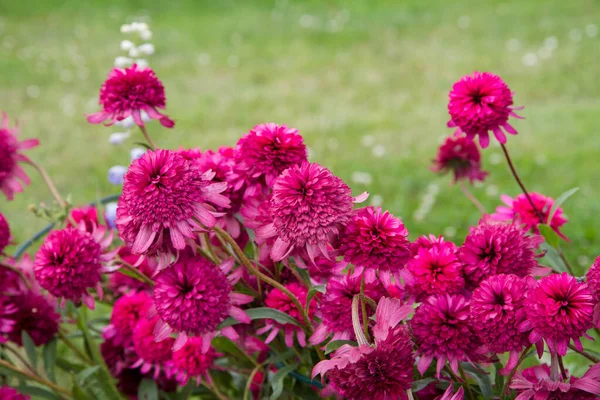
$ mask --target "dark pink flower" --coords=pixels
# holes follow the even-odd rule
[[[112,375],[119,379],[122,372],[123,371],[130,368],[138,359],[132,344],[131,337],[128,342],[113,333],[109,327],[103,331],[103,341],[100,346],[100,352],[108,367]]]
[[[464,388],[461,386],[454,394],[453,390],[453,386],[451,383],[450,385],[443,394],[443,395],[436,400],[464,400]]]
[[[485,216],[476,227],[472,227],[459,251],[459,258],[464,265],[464,272],[468,283],[472,286],[476,286],[484,279],[495,274],[511,274],[522,277],[538,271],[537,257],[535,251],[543,239],[538,236],[531,236],[517,224],[494,221]]]
[[[244,224],[248,229],[256,230],[263,226],[270,226],[273,221],[269,211],[270,207],[269,197],[265,196],[256,196],[258,197],[247,198],[244,202],[240,211],[241,215],[243,216]],[[254,240],[258,247],[258,260],[262,265],[269,266],[273,265],[273,261],[270,256],[271,249],[276,240],[276,236],[262,237],[264,236],[256,235]]]
[[[14,328],[17,309],[16,305],[12,302],[10,297],[0,292],[0,343],[5,343],[7,339],[5,338],[11,333]]]
[[[176,380],[182,385],[187,384],[188,380],[193,379],[199,384],[203,379],[209,379],[208,373],[209,369],[213,367],[215,359],[218,355],[211,346],[208,351],[202,351],[203,347],[203,338],[199,337],[194,337],[189,339],[183,347],[172,354],[171,370],[170,373],[174,375]]]
[[[84,207],[75,208],[71,210],[70,216],[75,223],[78,224],[83,223],[86,229],[86,231],[92,233],[99,224],[98,216],[96,207],[92,206],[82,206]],[[69,220],[66,226],[73,226]]]
[[[585,332],[592,327],[592,317],[594,305],[592,294],[586,284],[578,282],[576,278],[565,273],[549,275],[538,281],[536,286],[528,291],[524,304],[527,318],[518,328],[522,331],[530,331],[529,340],[538,346],[538,353],[542,347],[542,339],[546,342],[552,354],[556,352],[561,356],[566,355],[568,345],[572,339],[576,348],[582,350],[582,345],[580,341],[580,336],[585,336],[591,339]]]
[[[160,320],[157,316],[151,319],[140,318],[134,328],[132,337],[134,350],[139,358],[132,366],[132,368],[141,367],[141,372],[145,374],[153,370],[155,379],[159,375],[163,364],[171,359],[172,351],[171,349],[175,340],[171,338],[166,338],[160,341],[156,342],[154,333],[157,328],[157,324]]]
[[[147,151],[143,156],[132,163],[124,178],[123,194],[118,203],[116,224],[121,238],[131,249],[132,253],[159,257],[159,267],[163,268],[171,262],[171,257],[185,248],[188,243],[192,244],[196,236],[195,231],[213,227],[216,222],[216,217],[221,216],[213,206],[228,207],[231,202],[221,194],[228,187],[225,182],[213,183],[214,172],[209,171],[202,173],[194,163],[190,162],[174,151],[160,149],[155,151]]]
[[[491,217],[500,221],[518,221],[537,234],[539,234],[538,224],[540,224],[540,219],[524,194],[519,194],[514,199],[506,195],[502,195],[501,200],[507,205],[497,207],[496,212]],[[555,201],[551,198],[535,192],[530,192],[530,197],[537,210],[541,215],[544,224],[548,224],[549,216]],[[567,218],[564,216],[562,208],[558,207],[555,212],[549,225],[562,239],[569,240],[560,232],[559,228],[567,222]]]
[[[441,235],[437,237],[433,234],[421,236],[411,243],[410,248],[410,256],[411,258],[416,256],[421,248],[430,249],[435,246],[441,246],[439,247],[449,246],[456,250],[457,246],[452,242],[446,241]]]
[[[240,139],[236,147],[236,173],[238,177],[235,191],[245,186],[245,195],[253,197],[272,187],[275,180],[284,170],[307,161],[307,151],[302,138],[298,133],[297,129],[289,128],[285,125],[279,125],[272,123],[258,125]]]
[[[16,308],[16,312],[11,316],[14,320],[14,325],[7,337],[7,339],[19,345],[22,345],[22,332],[26,331],[32,339],[36,346],[44,345],[54,337],[58,330],[60,316],[55,310],[55,305],[44,296],[33,292],[28,292],[9,297]]]
[[[30,400],[31,398],[18,392],[17,390],[8,386],[0,386],[0,399],[5,400]]]
[[[116,332],[117,336],[122,338],[127,342],[131,337],[132,333],[138,322],[141,318],[145,318],[152,304],[152,299],[147,293],[142,291],[143,292],[135,292],[123,296],[116,300],[113,307],[110,321]]]
[[[30,159],[20,151],[35,147],[39,145],[38,139],[28,139],[20,142],[17,138],[19,132],[17,127],[9,128],[7,115],[3,111],[2,116],[2,124],[0,127],[0,189],[5,195],[8,200],[14,200],[14,193],[19,193],[24,190],[23,185],[30,185],[30,179],[26,173],[19,164],[21,161],[27,163]]]
[[[481,147],[486,148],[489,144],[489,131],[493,132],[497,140],[502,144],[506,143],[506,137],[503,130],[510,134],[516,135],[517,131],[508,123],[509,116],[520,118],[514,111],[520,109],[513,106],[512,92],[501,78],[491,73],[485,72],[475,72],[462,78],[454,84],[449,96],[448,110],[451,118],[447,127],[457,127],[456,132],[464,132],[469,140],[473,140],[478,134]]]
[[[9,225],[6,219],[2,213],[0,213],[0,254],[2,254],[7,245],[10,244],[11,240],[11,234]]]
[[[517,390],[518,395],[514,400],[592,400],[597,399],[600,394],[600,364],[592,365],[586,373],[580,378],[570,377],[569,383],[561,380],[552,380],[550,368],[546,363],[516,372],[511,382],[510,388]]]
[[[166,104],[164,88],[161,82],[156,76],[153,70],[149,68],[139,68],[135,64],[126,69],[114,68],[101,88],[99,102],[103,109],[98,113],[86,115],[89,123],[98,124],[108,120],[107,125],[111,125],[126,118],[131,116],[137,125],[144,126],[141,114],[143,110],[151,119],[158,119],[162,125],[170,129],[176,124],[168,117],[160,113],[157,109],[164,109]]]
[[[594,302],[596,303],[594,310],[594,315],[593,319],[594,325],[598,328],[600,328],[600,255],[595,261],[588,271],[586,275],[586,280],[589,288],[594,298]]]
[[[449,136],[439,148],[434,164],[431,168],[433,172],[438,172],[443,173],[452,172],[454,177],[454,184],[463,179],[468,179],[472,185],[476,181],[483,181],[488,174],[487,172],[481,169],[481,157],[480,152],[475,142],[469,139],[463,134]]]

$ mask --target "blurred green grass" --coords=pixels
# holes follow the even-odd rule
[[[110,165],[128,165],[131,142],[117,147],[108,144],[108,135],[120,129],[87,125],[83,114],[97,110],[97,91],[120,52],[121,24],[140,19],[150,22],[156,53],[149,61],[167,88],[167,113],[178,122],[172,131],[150,124],[150,133],[161,147],[199,146],[204,149],[234,144],[241,135],[260,122],[272,121],[299,128],[311,150],[312,159],[325,165],[346,180],[357,193],[367,190],[404,221],[413,238],[425,233],[443,233],[460,243],[479,214],[447,177],[437,177],[428,169],[439,142],[452,131],[445,127],[447,94],[454,81],[473,70],[491,70],[504,78],[515,93],[515,104],[527,106],[521,114],[527,118],[514,124],[520,135],[509,138],[509,147],[519,172],[530,189],[555,197],[576,185],[582,189],[563,206],[570,220],[564,231],[573,241],[564,247],[568,258],[582,274],[600,250],[597,240],[600,221],[600,183],[598,178],[600,82],[598,68],[600,41],[598,29],[600,6],[596,1],[524,1],[512,3],[501,1],[305,1],[215,2],[193,1],[26,1],[0,3],[0,105],[12,118],[19,118],[24,137],[39,137],[42,145],[28,154],[47,167],[61,192],[71,194],[74,202],[81,204],[119,191],[105,179]],[[45,225],[27,211],[28,204],[53,201],[40,180],[31,170],[32,185],[11,204],[3,200],[0,209],[6,214],[18,243]],[[519,194],[497,147],[493,146],[484,152],[484,166],[491,173],[484,185],[473,191],[490,212],[499,204],[500,193]],[[436,193],[434,205],[426,213],[417,212],[428,193]],[[371,184],[353,183],[353,173],[369,173]],[[556,37],[558,47],[551,52],[544,44],[548,37]]]

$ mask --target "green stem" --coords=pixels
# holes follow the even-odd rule
[[[13,371],[17,373],[26,377],[26,378],[36,382],[49,388],[58,393],[63,394],[67,396],[72,397],[72,393],[68,390],[53,383],[37,375],[24,370],[22,370],[5,361],[0,359],[0,366]]]
[[[51,193],[61,208],[66,209],[67,203],[62,197],[56,188],[56,187],[52,180],[45,169],[41,165],[30,159],[26,162],[36,169],[48,187]]]
[[[464,382],[464,386],[466,390],[468,396],[470,400],[476,400],[476,399],[473,393],[465,373],[461,365],[459,364],[458,368],[461,377]]]
[[[125,261],[116,254],[115,260],[120,264],[122,268],[130,272],[134,275],[134,278],[152,287],[155,285],[154,281],[137,268],[130,264]]]
[[[145,126],[141,125],[143,126],[139,126],[140,129],[143,135],[150,146],[152,150],[156,150],[157,148],[147,131]]]
[[[460,184],[461,189],[463,193],[475,206],[480,212],[482,214],[486,214],[486,211],[484,207],[478,200],[471,192],[463,181],[461,181]]]
[[[205,385],[219,400],[229,400],[228,398],[221,393],[211,376],[209,371],[207,371],[208,378],[209,382]]]
[[[589,353],[584,350],[578,350],[574,345],[570,344],[569,343],[568,347],[575,352],[583,356],[589,360],[597,364],[598,363],[600,363],[600,358],[596,357]]]
[[[365,273],[364,270],[361,276],[360,291],[359,299],[360,298],[363,327],[364,334],[367,341],[370,342],[368,327],[369,323],[366,308],[366,303],[362,299],[365,295]]]
[[[87,364],[91,366],[95,365],[93,361],[82,351],[72,342],[59,330],[57,333],[57,335],[62,342],[70,349],[83,361]]]

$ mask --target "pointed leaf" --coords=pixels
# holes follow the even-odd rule
[[[308,310],[310,306],[311,301],[317,294],[318,293],[325,293],[325,285],[316,285],[312,287],[311,287],[307,294],[306,306],[305,309]]]
[[[579,190],[579,187],[575,187],[561,194],[554,202],[549,214],[548,222],[549,224],[554,216],[554,215],[559,207],[570,197]]]
[[[43,351],[43,361],[44,369],[51,381],[56,382],[55,374],[55,370],[57,351],[57,339],[53,339],[45,345]]]
[[[273,392],[270,397],[270,400],[274,400],[279,399],[283,391],[285,377],[291,372],[295,370],[296,366],[286,366],[278,370],[273,376],[270,382]]]
[[[544,224],[538,224],[538,228],[540,232],[540,233],[544,238],[546,241],[552,248],[557,249],[559,248],[560,238],[556,232],[549,226]]]
[[[91,376],[95,373],[100,370],[101,367],[99,365],[95,365],[85,369],[76,375],[77,381],[80,384],[84,384],[85,381]]]
[[[462,363],[461,365],[468,374],[474,377],[477,382],[482,395],[487,399],[493,399],[493,392],[491,382],[488,374],[475,368],[474,366],[468,363]]]
[[[30,336],[24,329],[21,336],[23,345],[26,351],[28,359],[34,369],[36,369],[37,363],[37,354],[34,342]]]
[[[245,310],[249,316],[251,320],[264,319],[272,319],[280,323],[285,324],[292,324],[297,326],[301,326],[299,322],[294,318],[278,310],[272,308],[264,307],[256,308]],[[241,323],[240,322],[230,317],[225,320],[219,327],[222,328],[234,325]]]
[[[412,392],[417,392],[421,390],[430,384],[437,381],[438,380],[433,378],[429,377],[428,378],[424,378],[419,380],[414,381],[411,385],[411,388]]]
[[[152,380],[146,378],[142,380],[138,389],[138,400],[159,400],[158,393],[158,389],[156,383]]]
[[[33,399],[39,399],[60,400],[60,398],[55,394],[47,389],[39,387],[29,386],[25,385],[21,385],[18,389],[19,392],[23,394],[32,396]]]

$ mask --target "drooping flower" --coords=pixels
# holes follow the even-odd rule
[[[479,359],[482,351],[481,343],[469,318],[470,306],[469,300],[461,294],[443,294],[432,296],[418,307],[412,320],[410,321],[420,357],[417,366],[420,373],[424,374],[434,358],[438,360],[436,369],[438,377],[447,360],[452,370],[458,374],[458,363],[464,361],[474,362]]]
[[[119,200],[116,223],[120,238],[131,248],[132,253],[159,257],[159,267],[164,268],[171,260],[172,256],[185,248],[188,242],[192,243],[196,236],[194,232],[213,227],[216,222],[216,217],[221,216],[210,203],[222,207],[228,207],[230,202],[226,197],[220,194],[226,189],[227,184],[223,182],[213,183],[214,172],[210,171],[202,173],[195,164],[186,160],[174,151],[160,149],[155,151],[148,151],[140,158],[132,163],[126,175],[122,195]]]
[[[329,256],[327,247],[339,234],[342,226],[348,222],[351,216],[353,199],[350,188],[339,178],[334,175],[327,169],[315,163],[310,164],[306,162],[301,165],[292,166],[283,172],[275,181],[270,202],[270,212],[273,222],[256,230],[256,236],[262,240],[277,237],[269,254],[274,261],[279,261],[294,252],[307,254],[311,260],[320,255]],[[367,197],[361,196],[360,201]]]
[[[109,281],[110,287],[118,294],[123,294],[132,291],[138,291],[151,289],[148,284],[137,279],[124,274],[118,270],[110,274]],[[117,254],[119,258],[130,265],[134,265],[141,272],[147,276],[153,276],[155,268],[150,264],[155,264],[154,260],[141,256],[132,254],[130,250],[127,246],[121,246],[118,250]]]
[[[503,372],[508,372],[514,368],[518,360],[519,354],[525,346],[529,345],[528,334],[520,331],[519,326],[526,318],[525,310],[523,306],[524,297],[529,289],[525,279],[512,275],[501,274],[489,277],[481,282],[479,287],[475,289],[472,296],[470,313],[473,326],[478,336],[491,353],[501,354],[510,351],[510,356]]]
[[[92,309],[94,305],[94,300],[87,290],[95,287],[99,295],[102,296],[102,289],[100,285],[100,280],[103,264],[112,260],[115,252],[104,252],[112,240],[112,233],[105,237],[105,228],[100,226],[92,233],[87,233],[81,224],[78,228],[68,227],[64,229],[52,231],[46,238],[36,255],[34,265],[35,276],[40,285],[54,296],[63,298],[78,303],[82,301]]]
[[[459,258],[464,265],[464,272],[469,285],[476,286],[484,279],[490,276],[498,274],[512,274],[521,277],[538,271],[538,264],[535,252],[538,246],[543,242],[543,238],[536,236],[531,236],[524,230],[516,224],[512,223],[494,221],[485,216],[476,227],[472,227],[459,251]]]
[[[441,400],[464,400],[464,390],[463,386],[459,387],[455,394],[453,391],[453,385],[451,384],[446,390],[443,395],[438,399]]]
[[[14,199],[14,194],[24,191],[23,185],[30,185],[30,180],[27,174],[19,164],[19,162],[28,162],[29,158],[20,151],[35,147],[39,145],[38,139],[29,139],[21,141],[17,139],[19,132],[17,127],[9,128],[7,115],[3,111],[2,116],[2,124],[0,127],[0,189],[9,201]]]
[[[154,370],[154,378],[158,377],[163,364],[171,359],[174,339],[168,337],[160,341],[156,341],[154,333],[160,320],[157,316],[151,319],[140,318],[135,327],[132,334],[133,346],[139,359],[131,366],[134,368],[141,367],[141,372],[144,374]]]
[[[566,354],[568,345],[572,339],[578,351],[583,349],[580,339],[581,335],[592,339],[585,332],[592,327],[592,319],[594,304],[592,295],[586,283],[578,282],[576,278],[565,273],[549,275],[538,281],[536,286],[530,289],[524,302],[527,319],[518,326],[521,331],[530,331],[529,340],[538,346],[538,354],[543,349],[542,340],[546,342],[552,354],[557,352],[562,357]]]
[[[469,140],[473,140],[478,135],[481,148],[487,148],[489,144],[489,131],[493,132],[497,140],[502,144],[506,143],[506,137],[503,130],[510,134],[516,135],[517,131],[508,123],[509,116],[520,118],[514,111],[522,108],[513,107],[512,93],[504,81],[496,75],[486,72],[474,72],[473,74],[464,76],[454,84],[449,96],[448,110],[451,118],[447,125],[451,127],[456,127],[457,132],[464,132]]]
[[[111,325],[116,331],[116,336],[125,340],[126,342],[130,340],[134,329],[141,318],[145,318],[152,304],[152,300],[149,294],[142,291],[140,292],[134,292],[123,296],[115,301],[110,319]]]
[[[54,304],[41,294],[37,294],[33,292],[29,292],[11,296],[11,302],[16,306],[16,311],[12,316],[14,321],[14,325],[7,336],[8,340],[22,346],[22,332],[26,330],[36,346],[40,346],[46,344],[54,337],[58,330],[60,316],[55,310]]]
[[[302,137],[298,133],[297,129],[289,128],[285,125],[279,125],[271,123],[257,125],[239,140],[236,149],[236,174],[238,178],[234,190],[238,190],[245,186],[245,196],[253,197],[273,186],[275,180],[284,170],[307,161],[307,150]]]
[[[497,206],[496,211],[491,217],[500,221],[517,221],[521,223],[534,233],[539,234],[538,224],[540,224],[539,212],[544,224],[548,224],[551,211],[555,201],[551,198],[535,192],[530,192],[529,195],[538,212],[536,212],[532,207],[525,194],[519,194],[514,199],[506,195],[502,195],[501,199],[507,206]],[[555,212],[549,224],[552,229],[563,239],[568,240],[564,234],[558,229],[567,222],[566,218],[561,207],[558,207]]]
[[[15,389],[8,386],[0,386],[0,399],[7,400],[29,400],[32,399],[28,396],[20,393]]]
[[[102,107],[102,111],[87,115],[88,123],[98,124],[108,120],[107,125],[111,125],[126,118],[131,116],[137,125],[144,126],[141,113],[143,110],[151,119],[158,119],[162,125],[170,129],[176,124],[169,117],[160,113],[157,109],[165,109],[166,101],[163,85],[151,68],[139,68],[135,63],[129,68],[124,69],[114,68],[109,74],[100,91],[99,103]]]
[[[155,278],[154,299],[156,310],[161,319],[156,332],[156,340],[162,340],[175,331],[179,336],[174,346],[174,350],[181,348],[189,336],[203,336],[206,351],[220,324],[229,316],[243,323],[250,323],[250,318],[239,306],[251,302],[254,298],[244,294],[233,292],[233,287],[240,278],[240,269],[230,274],[234,260],[230,260],[219,266],[215,265],[201,257],[182,256],[173,265],[159,273]],[[230,326],[221,329],[220,333],[235,341],[238,336],[234,329]]]
[[[16,305],[11,301],[10,297],[0,292],[0,343],[6,343],[6,338],[12,331],[14,327],[15,323],[15,315],[17,311]]]
[[[10,228],[6,219],[2,213],[0,213],[0,254],[2,254],[7,245],[10,244],[11,240],[11,235]]]
[[[82,206],[84,207],[75,208],[71,210],[70,216],[74,222],[78,225],[81,223],[85,224],[86,231],[92,233],[99,224],[98,216],[96,207],[92,206]],[[68,226],[73,226],[69,220],[68,222]]]
[[[593,322],[596,327],[600,329],[600,256],[598,256],[593,264],[588,271],[586,275],[586,281],[594,299],[595,304],[594,311]]]
[[[171,369],[169,373],[174,375],[175,379],[182,385],[186,385],[189,379],[194,379],[199,385],[203,378],[207,380],[209,369],[213,367],[215,359],[218,355],[211,346],[208,351],[202,351],[204,346],[202,337],[194,337],[189,339],[181,349],[173,352],[171,362]]]
[[[405,266],[409,259],[410,243],[407,238],[408,232],[401,220],[387,211],[383,212],[381,208],[365,207],[355,213],[345,227],[341,236],[338,254],[344,255],[344,260],[355,265],[355,274],[360,274],[364,271],[374,275],[377,270],[385,285],[390,284],[392,275],[399,281],[399,273]]]
[[[453,180],[455,184],[462,179],[468,179],[471,184],[477,181],[483,181],[489,173],[481,169],[481,156],[478,148],[474,141],[470,140],[463,134],[449,136],[439,148],[433,167],[431,167],[432,171],[442,173],[453,172]]]

